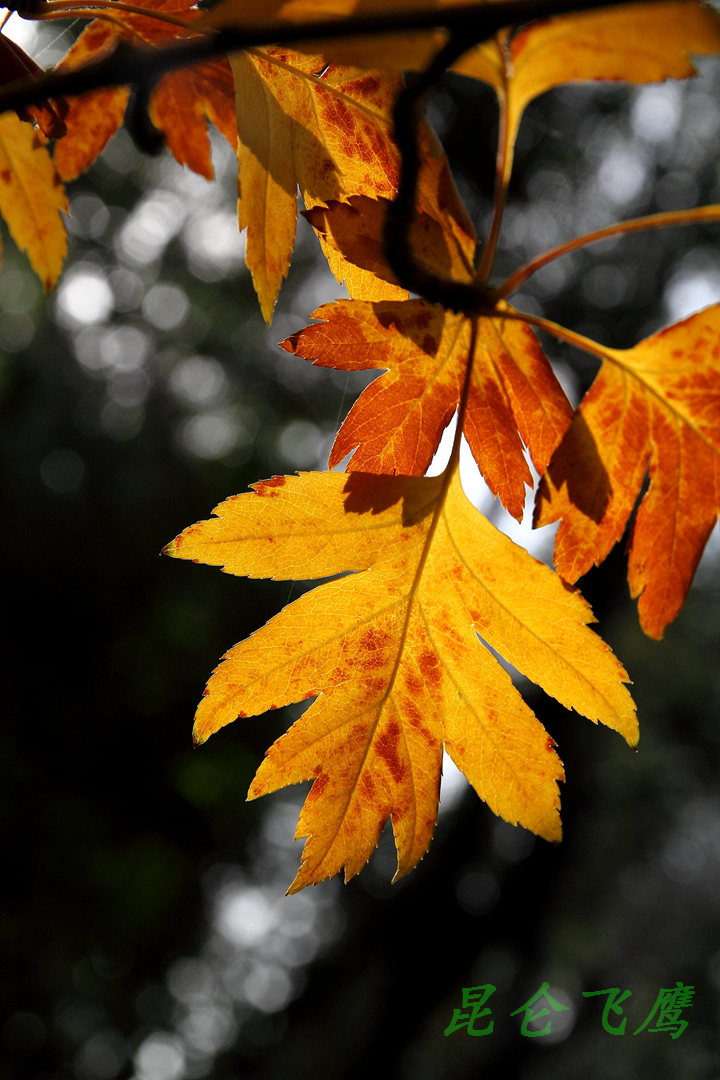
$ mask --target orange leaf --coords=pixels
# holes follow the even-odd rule
[[[281,347],[320,365],[348,370],[389,369],[360,395],[340,430],[330,456],[331,467],[354,449],[349,469],[422,476],[430,464],[443,431],[457,408],[468,360],[474,363],[464,431],[480,469],[491,489],[517,519],[522,518],[526,484],[532,484],[520,437],[527,445],[536,468],[542,473],[573,414],[532,329],[519,319],[479,318],[475,355],[470,359],[471,320],[420,300],[375,303],[342,301],[322,307],[312,315],[325,321],[293,334]]]
[[[112,87],[91,91],[78,97],[68,98],[68,110],[65,117],[66,135],[55,145],[54,162],[60,176],[67,182],[76,178],[95,160],[122,122],[129,95],[128,88]],[[57,71],[73,70],[112,52],[117,39],[115,30],[111,24],[96,19],[85,29],[57,67]]]
[[[720,511],[720,305],[716,305],[654,335],[628,351],[593,347],[606,360],[553,458],[539,488],[536,509],[536,525],[543,525],[563,518],[556,537],[555,560],[560,574],[571,583],[603,560],[622,535],[640,490],[650,461],[650,484],[637,513],[630,544],[629,575],[631,594],[639,599],[640,622],[647,635],[658,639],[683,604],[706,542]]]
[[[315,780],[301,815],[297,835],[309,837],[291,893],[345,869],[346,879],[358,873],[373,851],[385,822],[391,816],[398,850],[398,876],[407,873],[427,851],[436,818],[443,745],[493,811],[552,840],[560,839],[557,781],[564,776],[552,742],[478,635],[565,705],[620,732],[634,745],[638,731],[625,672],[607,647],[585,625],[593,619],[588,605],[552,572],[495,529],[467,502],[454,465],[441,477],[421,478],[329,473],[281,477],[255,485],[256,494],[239,495],[216,508],[217,517],[186,529],[167,549],[170,555],[223,566],[227,572],[255,577],[312,578],[354,571],[305,595],[227,654],[211,679],[197,714],[194,732],[197,744],[236,718],[319,695],[318,700],[269,751],[250,789],[250,799],[307,778]]]
[[[227,60],[223,58],[165,75],[151,96],[150,115],[153,123],[164,133],[168,147],[181,165],[186,165],[210,181],[213,177],[206,118],[213,122],[234,148],[237,140],[232,74]],[[55,158],[60,175],[67,180],[73,179],[89,166],[122,122],[128,98],[128,88],[116,87],[91,91],[71,101],[66,123],[69,131],[56,147]],[[188,31],[147,16],[113,12],[113,24],[97,19],[87,27],[58,66],[58,71],[74,69],[110,53],[119,39],[156,44],[193,36]],[[188,5],[187,0],[140,0],[140,5],[152,11],[165,12],[193,22],[200,13]]]
[[[48,153],[30,124],[22,121],[11,111],[0,115],[0,211],[17,246],[26,253],[34,270],[40,278],[46,291],[52,289],[60,274],[67,249],[67,233],[59,211],[68,209],[65,192]]]

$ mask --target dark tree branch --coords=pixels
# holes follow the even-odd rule
[[[434,10],[380,14],[292,24],[274,24],[246,29],[223,30],[161,47],[133,45],[121,40],[109,56],[74,71],[48,74],[14,82],[0,90],[0,111],[23,108],[43,100],[77,95],[99,87],[131,85],[135,94],[126,120],[139,147],[152,154],[162,149],[163,137],[150,120],[148,106],[152,90],[164,74],[231,52],[281,41],[285,44],[441,28],[450,32],[449,40],[423,72],[411,77],[396,101],[393,112],[395,135],[400,155],[401,175],[397,195],[387,211],[383,239],[384,253],[401,286],[447,308],[471,316],[494,313],[490,289],[479,283],[460,282],[433,274],[414,258],[409,233],[415,214],[418,181],[421,167],[420,129],[428,99],[450,66],[466,51],[497,33],[502,27],[556,14],[617,6],[617,0],[495,0],[491,3]]]
[[[226,30],[161,46],[134,45],[121,41],[111,55],[71,72],[50,72],[38,78],[21,79],[6,85],[0,91],[0,112],[24,107],[45,99],[77,95],[100,87],[153,84],[164,74],[235,51],[277,43],[292,44],[304,41],[322,42],[353,36],[372,36],[443,27],[456,36],[466,35],[467,47],[489,38],[505,26],[564,13],[618,6],[618,0],[494,0],[475,6],[462,6],[419,11],[355,16],[339,19],[310,21],[296,24],[274,23],[243,29]]]
[[[428,99],[450,66],[465,52],[477,43],[465,33],[456,32],[423,72],[410,78],[406,87],[398,96],[393,110],[394,132],[401,159],[401,175],[397,193],[386,214],[383,236],[384,255],[402,287],[419,294],[428,301],[468,315],[492,314],[494,309],[488,298],[488,289],[480,283],[460,282],[433,274],[417,261],[412,250],[410,231],[416,212],[417,188],[422,163],[420,149],[420,129]]]
[[[138,148],[150,156],[157,156],[165,148],[165,135],[153,124],[149,111],[151,91],[153,87],[144,86],[134,91],[125,115],[125,125]]]

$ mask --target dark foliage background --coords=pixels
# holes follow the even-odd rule
[[[641,724],[641,747],[635,755],[613,734],[566,713],[525,682],[522,688],[559,746],[569,779],[563,793],[564,842],[556,850],[499,822],[457,782],[448,790],[431,851],[414,874],[392,887],[392,842],[387,830],[368,869],[345,888],[336,881],[282,900],[300,855],[291,848],[297,791],[246,804],[246,789],[265,749],[295,715],[287,711],[233,724],[196,753],[189,748],[192,714],[209,672],[225,649],[260,625],[303,587],[239,580],[156,556],[166,542],[225,497],[274,472],[321,466],[334,428],[363,384],[293,359],[271,344],[304,324],[316,304],[340,294],[304,227],[271,333],[263,325],[233,231],[233,156],[217,142],[218,182],[212,189],[167,160],[145,160],[122,133],[88,174],[72,187],[73,240],[66,278],[47,303],[6,235],[0,287],[0,465],[5,512],[2,533],[2,862],[0,1074],[11,1080],[166,1080],[383,1076],[432,1080],[482,1077],[712,1080],[719,1076],[720,908],[720,621],[716,535],[686,608],[660,645],[642,638],[627,591],[622,549],[581,583],[608,639],[632,675]],[[636,90],[620,86],[568,87],[533,103],[524,122],[499,260],[502,273],[562,239],[622,217],[718,200],[719,66],[707,61],[698,83]],[[536,276],[515,302],[615,346],[628,346],[669,320],[720,299],[716,226],[624,237],[566,258]],[[489,212],[496,111],[489,91],[452,77],[431,108],[464,195],[481,230]],[[679,981],[696,987],[682,1037],[636,1030],[661,989]],[[492,1035],[443,1034],[465,986],[494,983]],[[568,1010],[553,1017],[553,1038],[523,1039],[512,1013],[546,981]],[[627,1035],[612,1037],[600,1025],[601,1004],[581,992],[612,987],[629,990]],[[547,348],[577,399],[594,376],[596,361],[548,340]]]

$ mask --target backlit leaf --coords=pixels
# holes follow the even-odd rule
[[[211,180],[213,175],[206,121],[212,121],[235,149],[237,138],[232,73],[225,57],[165,75],[159,82],[151,97],[150,117],[156,127],[164,133],[167,144],[177,161]],[[55,158],[60,175],[67,180],[74,179],[92,163],[122,122],[128,99],[128,88],[117,87],[94,90],[70,101],[70,108],[66,119],[67,135],[57,143]],[[152,44],[163,44],[177,38],[185,39],[191,35],[185,29],[146,16],[117,12],[112,23],[99,19],[90,23],[56,70],[70,70],[109,54],[119,39]],[[184,0],[140,0],[140,5],[151,10],[178,16],[191,23],[200,15]]]
[[[166,549],[170,555],[222,566],[227,572],[255,577],[310,578],[353,572],[309,592],[228,653],[210,681],[194,725],[197,744],[233,720],[317,695],[318,700],[269,751],[250,789],[250,798],[308,779],[315,780],[301,815],[297,835],[309,837],[292,891],[345,870],[347,879],[359,871],[373,852],[385,822],[391,816],[398,850],[398,876],[408,872],[427,851],[436,818],[443,745],[493,811],[554,841],[560,838],[557,781],[564,775],[551,740],[477,635],[563,704],[620,732],[633,745],[638,731],[624,671],[605,644],[586,627],[593,617],[582,597],[487,522],[466,500],[455,467],[433,479],[320,472],[272,479],[216,508],[217,517],[189,528]]]
[[[330,456],[331,467],[355,449],[349,469],[421,476],[429,466],[444,429],[457,409],[468,360],[474,362],[464,432],[480,469],[489,486],[516,518],[522,517],[526,485],[533,482],[523,452],[522,438],[539,472],[543,471],[572,417],[572,410],[531,328],[520,320],[497,318],[479,318],[475,355],[470,359],[471,321],[423,300],[375,303],[342,301],[319,308],[312,317],[324,320],[291,336],[281,346],[318,364],[347,370],[388,369],[362,393],[340,429]]]
[[[720,17],[698,0],[659,0],[655,3],[624,4],[617,7],[558,16],[530,24],[508,40],[506,32],[469,52],[454,65],[455,70],[489,83],[494,87],[506,111],[505,147],[501,147],[504,169],[502,180],[507,185],[512,167],[513,149],[522,114],[531,100],[552,88],[570,82],[597,80],[622,80],[637,84],[690,77],[697,74],[689,56],[720,53]]]
[[[67,234],[60,212],[68,210],[65,192],[50,157],[31,124],[22,121],[12,112],[0,114],[0,211],[17,246],[26,253],[34,270],[41,280],[46,291],[52,289],[60,274],[67,249]]]
[[[295,235],[298,185],[307,209],[359,195],[393,198],[399,178],[399,160],[392,134],[391,109],[401,85],[400,78],[380,72],[326,65],[322,58],[276,48],[235,54],[231,58],[237,98],[240,228],[247,228],[246,257],[265,318],[269,323],[282,280],[288,273]],[[421,176],[418,198],[420,208],[440,220],[449,231],[473,231],[452,182],[442,150],[426,131],[424,141],[425,166]]]
[[[363,196],[352,196],[345,202],[331,202],[327,207],[319,206],[303,213],[320,237],[331,269],[339,281],[344,282],[351,298],[371,301],[405,299],[410,295],[397,284],[397,279],[387,263],[382,244],[382,228],[388,205],[387,199],[373,199]],[[438,198],[437,212],[433,214],[420,211],[416,214],[409,234],[414,258],[427,269],[456,280],[471,280],[475,239],[473,234],[451,218],[455,227],[452,232],[447,228],[448,216],[442,214],[442,201]]]
[[[535,524],[542,525],[562,519],[556,538],[555,559],[559,573],[571,583],[603,560],[622,535],[642,486],[649,463],[650,484],[637,512],[629,552],[629,582],[632,595],[639,598],[640,623],[647,634],[658,639],[682,606],[706,542],[720,512],[720,305],[715,305],[654,335],[629,350],[596,349],[607,358],[553,458],[538,491]]]

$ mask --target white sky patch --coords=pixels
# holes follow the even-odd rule
[[[104,322],[113,310],[114,298],[112,290],[104,272],[98,267],[81,264],[66,275],[59,287],[56,309],[58,320],[67,330]]]
[[[501,531],[516,543],[524,548],[537,559],[550,564],[552,559],[552,548],[558,523],[538,529],[532,529],[534,498],[534,489],[526,489],[526,497],[523,517],[521,523],[515,520],[494,496],[481,475],[465,437],[463,435],[460,453],[460,476],[463,489],[470,502]],[[451,453],[457,422],[457,413],[444,432],[437,451],[425,475],[437,476],[445,469]],[[526,452],[526,459],[536,486],[538,475]]]
[[[677,275],[668,285],[665,292],[664,303],[670,322],[677,322],[710,305],[720,302],[720,271],[709,270]]]

